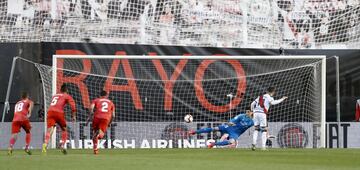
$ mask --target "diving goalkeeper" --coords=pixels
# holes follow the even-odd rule
[[[236,142],[240,135],[244,133],[246,130],[254,125],[254,123],[252,119],[253,117],[253,112],[249,110],[247,110],[245,114],[243,113],[239,114],[233,118],[227,123],[218,126],[213,128],[205,128],[194,131],[195,130],[190,130],[188,134],[192,135],[204,133],[209,133],[215,131],[220,131],[222,135],[227,136],[229,137],[225,138],[225,139],[222,137],[223,140],[216,142],[210,143],[207,148],[212,148],[215,146],[221,146],[236,147]]]

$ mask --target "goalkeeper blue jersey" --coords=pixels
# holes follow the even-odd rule
[[[237,139],[237,138],[249,128],[253,126],[254,124],[253,120],[248,115],[244,114],[239,114],[230,120],[230,122],[235,124],[234,126],[230,126],[226,124],[221,125],[220,124],[219,129],[222,133],[226,133],[229,134],[229,138]]]
[[[236,116],[229,121],[235,124],[234,128],[240,130],[238,131],[242,131],[245,132],[246,130],[254,125],[253,119],[248,116],[249,115],[244,114],[240,114]]]

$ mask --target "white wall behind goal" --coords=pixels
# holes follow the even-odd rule
[[[202,127],[213,126],[220,123],[208,122],[202,122],[186,124],[187,123],[177,123],[176,129],[170,129],[175,127],[172,122],[153,122],[149,123],[143,122],[116,122],[112,124],[117,128],[109,128],[107,134],[109,140],[100,142],[100,147],[120,149],[129,148],[177,148],[179,145],[179,140],[181,140],[183,148],[198,148],[205,147],[206,142],[211,139],[216,139],[219,134],[215,133],[207,135],[205,134],[189,138],[183,136],[184,131],[180,131],[178,127],[183,130],[194,129]],[[290,146],[297,147],[307,141],[305,148],[312,148],[315,141],[317,137],[316,133],[317,125],[310,123],[301,123],[269,122],[270,134],[275,136],[277,139],[272,139],[273,147],[276,148]],[[356,148],[360,148],[360,136],[358,135],[360,130],[360,123],[350,122],[342,122],[339,127],[337,123],[327,123],[326,142],[328,147],[335,148],[339,147]],[[92,149],[92,143],[90,131],[90,126],[84,126],[85,122],[77,123],[76,132],[76,136],[73,130],[73,124],[69,123],[69,148],[88,149]],[[43,123],[35,122],[32,125],[32,138],[31,147],[34,149],[40,149],[43,141]],[[8,140],[10,137],[11,123],[7,122],[0,124],[0,149],[6,149],[8,146]],[[250,132],[252,133],[253,127],[241,135],[239,139],[238,148],[250,148],[252,138]],[[153,133],[135,133],[128,129],[131,127],[146,127]],[[15,148],[23,148],[24,144],[25,134],[21,132],[16,143]],[[79,141],[79,137],[84,139]]]

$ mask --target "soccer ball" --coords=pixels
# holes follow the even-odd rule
[[[186,123],[190,123],[193,122],[193,116],[189,114],[187,114],[186,116],[185,114],[184,120]]]

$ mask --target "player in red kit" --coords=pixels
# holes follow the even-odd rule
[[[33,106],[33,102],[28,98],[28,94],[27,92],[23,92],[21,98],[22,96],[21,100],[16,103],[14,111],[14,115],[12,123],[12,134],[10,140],[10,144],[8,152],[9,155],[11,155],[13,151],[13,147],[17,139],[17,136],[21,129],[22,128],[25,130],[26,134],[25,142],[26,144],[25,148],[25,152],[30,155],[31,155],[31,151],[29,150],[29,146],[31,139],[31,132],[30,134],[31,127],[29,119],[30,115],[31,117],[31,113]]]
[[[57,123],[60,127],[62,131],[61,138],[62,142],[60,143],[60,147],[63,154],[67,154],[67,152],[65,148],[64,149],[64,145],[67,139],[67,127],[65,117],[64,108],[66,104],[69,104],[71,108],[72,112],[72,119],[75,123],[76,119],[76,109],[74,100],[67,92],[67,87],[64,83],[60,88],[60,93],[55,94],[52,98],[47,114],[47,131],[45,137],[44,143],[42,147],[42,152],[46,154],[47,145],[55,127]]]
[[[102,91],[100,95],[100,98],[95,99],[92,101],[89,119],[88,118],[87,125],[94,113],[92,125],[93,131],[93,144],[94,154],[98,154],[98,150],[97,146],[98,144],[98,140],[103,138],[106,131],[108,127],[111,123],[113,119],[115,116],[115,108],[113,102],[107,98],[107,93],[106,91]]]

